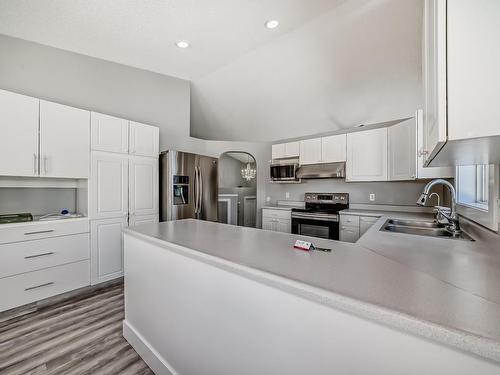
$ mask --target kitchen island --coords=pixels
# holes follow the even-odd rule
[[[500,305],[481,296],[382,255],[362,245],[310,238],[318,246],[332,249],[331,253],[292,250],[294,240],[306,237],[194,220],[184,220],[142,226],[125,230],[125,306],[124,336],[157,374],[327,374],[338,373],[361,374],[452,374],[498,374],[500,370]]]

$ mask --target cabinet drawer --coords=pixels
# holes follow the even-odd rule
[[[39,239],[89,232],[89,223],[87,219],[69,219],[65,220],[44,222],[36,222],[24,225],[15,225],[7,224],[0,228],[0,244]]]
[[[86,286],[90,283],[89,261],[86,260],[78,262],[36,271],[13,276],[0,279],[0,311],[4,311],[16,307],[56,295]]]
[[[287,220],[291,220],[291,211],[289,210],[283,210],[265,209],[264,207],[262,215],[265,219],[265,217],[272,218],[278,218]]]
[[[353,215],[340,215],[340,221],[342,226],[359,226],[359,216]]]
[[[30,241],[19,242],[0,245],[0,278],[60,265],[83,260],[89,259],[89,233]]]

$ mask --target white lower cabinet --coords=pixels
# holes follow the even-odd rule
[[[11,276],[18,274],[69,263],[89,259],[89,233],[82,233],[74,235],[57,237],[44,239],[11,243],[0,245],[0,278]]]
[[[122,231],[127,225],[127,218],[111,218],[113,219],[93,220],[91,224],[91,281],[92,285],[107,281],[119,277],[123,275],[123,235]]]
[[[268,208],[264,208],[262,215],[262,229],[274,231],[287,233],[291,233],[291,210],[280,210]]]
[[[340,217],[340,240],[346,242],[356,242],[360,237],[364,235],[369,228],[378,220],[378,217],[372,216],[353,215],[341,214]]]
[[[129,222],[129,226],[135,226],[145,224],[151,224],[158,223],[159,221],[159,216],[158,214],[155,214],[151,215],[135,215],[130,217]]]
[[[2,297],[0,300],[0,311],[6,310],[63,293],[89,285],[89,259],[81,261],[21,274],[0,279],[0,294]]]

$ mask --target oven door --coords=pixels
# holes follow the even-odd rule
[[[339,240],[339,226],[338,215],[328,215],[332,218],[323,218],[319,219],[306,215],[296,214],[292,214],[291,230],[293,234],[322,238],[326,239]]]

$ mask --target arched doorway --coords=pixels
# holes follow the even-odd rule
[[[223,153],[219,158],[218,169],[218,210],[219,222],[241,226],[252,227],[256,227],[257,211],[257,191],[256,160],[250,153],[232,151]]]

